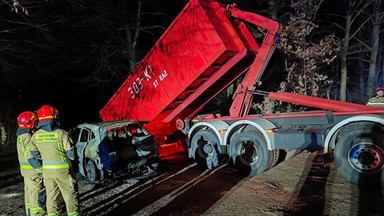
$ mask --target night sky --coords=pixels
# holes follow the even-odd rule
[[[58,1],[37,2],[33,5],[26,5],[29,10],[29,15],[19,14],[9,10],[9,5],[0,5],[2,10],[0,22],[0,30],[11,29],[8,34],[0,33],[2,47],[6,47],[10,50],[0,50],[0,102],[3,106],[0,110],[0,120],[8,122],[13,119],[15,124],[18,114],[27,110],[36,110],[45,104],[53,105],[59,110],[61,124],[63,128],[68,130],[80,123],[102,121],[99,117],[99,112],[124,81],[129,72],[125,29],[134,29],[137,1],[92,2],[80,1],[76,3],[58,0]],[[142,11],[147,13],[142,16],[141,26],[163,26],[141,32],[136,49],[138,62],[145,55],[185,5],[187,1],[145,1]],[[93,73],[100,69],[99,77],[92,81]],[[5,108],[5,104],[12,107],[10,112]]]
[[[97,97],[98,92],[85,91],[81,92],[75,91],[71,88],[70,83],[52,83],[30,89],[19,90],[11,86],[3,86],[2,89],[6,89],[6,99],[13,101],[17,104],[15,108],[19,112],[26,110],[30,110],[34,111],[41,107],[42,105],[47,104],[54,106],[59,110],[61,123],[63,128],[70,129],[80,123],[101,121],[98,112],[107,101]]]
[[[29,14],[16,13],[10,10],[9,5],[0,5],[0,30],[7,30],[8,34],[0,33],[2,47],[6,47],[10,50],[0,50],[0,102],[11,102],[14,120],[18,114],[27,110],[36,110],[46,103],[55,106],[59,110],[62,127],[68,129],[75,127],[79,123],[100,121],[99,112],[124,81],[129,72],[125,29],[135,30],[137,6],[137,1],[83,1],[73,2],[57,0],[38,2],[24,2]],[[149,29],[142,30],[136,46],[137,62],[141,60],[186,4],[189,0],[145,0],[142,10],[141,25]],[[246,9],[261,7],[260,3],[254,3],[244,0],[238,0],[239,7]],[[98,83],[94,80],[83,81],[88,77],[92,77],[95,70],[100,70],[98,80],[103,80],[103,83]],[[0,110],[3,118],[10,118],[6,110]],[[221,3],[233,3],[225,0]]]
[[[9,5],[0,5],[0,43],[2,48],[0,52],[0,103],[11,102],[12,106],[13,117],[8,116],[4,109],[0,109],[0,121],[7,117],[16,119],[18,114],[26,110],[36,110],[46,103],[58,108],[63,128],[68,129],[75,127],[79,123],[100,121],[99,112],[125,80],[126,76],[130,73],[127,52],[126,29],[135,30],[137,8],[136,1],[81,1],[76,2],[60,0],[28,3],[38,5],[29,5],[29,15],[17,14],[9,9]],[[143,7],[142,26],[148,28],[141,32],[135,51],[137,52],[137,61],[141,60],[186,4],[189,0],[144,0],[147,4]],[[231,3],[236,2],[241,9],[265,13],[266,1],[258,1],[238,0],[234,1],[218,0],[223,3]],[[81,82],[88,77],[92,77],[95,70],[100,70],[98,80],[103,80],[103,83],[97,83],[97,79]]]

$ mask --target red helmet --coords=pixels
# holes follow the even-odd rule
[[[35,113],[30,111],[24,111],[26,112],[22,112],[18,117],[17,121],[20,128],[31,129],[35,127],[37,121],[37,117]]]
[[[50,120],[59,119],[59,113],[57,109],[56,108],[49,105],[43,105],[38,111],[38,117],[39,121],[45,121]]]
[[[376,93],[381,90],[382,91],[384,92],[384,87],[380,87],[382,86],[378,87],[376,90]]]

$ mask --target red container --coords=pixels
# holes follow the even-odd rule
[[[243,35],[251,35],[242,22],[231,23],[220,4],[211,0],[191,0],[153,47],[100,112],[103,121],[111,120],[132,119],[147,122],[146,128],[156,135],[166,134],[175,129],[174,122],[177,118],[185,118],[195,114],[203,108],[205,104],[244,72],[245,68],[250,65],[254,57],[254,53],[248,50],[258,50],[256,42]]]

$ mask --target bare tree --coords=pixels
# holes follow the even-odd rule
[[[291,5],[296,13],[291,14],[289,23],[282,28],[281,37],[280,48],[290,57],[290,61],[287,61],[286,66],[288,72],[287,81],[282,83],[281,90],[288,90],[305,95],[320,96],[325,92],[319,93],[319,89],[324,88],[324,85],[328,85],[332,82],[325,73],[321,73],[321,68],[330,63],[335,59],[338,51],[338,44],[333,34],[322,36],[314,36],[315,31],[318,27],[314,22],[315,15],[322,2],[322,0],[317,4],[312,1],[300,0]]]
[[[384,19],[384,10],[382,7],[382,0],[373,0],[372,3],[370,11],[372,11],[372,16],[371,14],[370,19],[372,27],[372,37],[370,46],[366,45],[365,45],[370,51],[369,71],[368,75],[367,86],[367,96],[370,97],[372,93],[373,94],[375,86],[375,80],[377,72],[376,68],[377,64],[379,50],[380,38],[381,25],[383,24]],[[364,44],[366,43],[361,42]]]
[[[2,48],[0,50],[0,67],[2,72],[0,75],[0,83],[7,84],[13,86],[19,84],[23,85],[26,81],[25,77],[29,77],[25,70],[31,68],[31,65],[36,64],[39,60],[38,53],[34,52],[34,48],[41,48],[41,44],[34,39],[40,40],[47,31],[47,25],[36,22],[37,14],[28,15],[28,8],[41,10],[43,4],[42,1],[25,2],[23,6],[17,1],[9,1],[3,0],[0,6],[5,12],[1,14],[0,29],[0,43]],[[7,13],[6,9],[10,9]],[[33,73],[30,70],[29,74]]]
[[[18,114],[25,109],[32,109],[40,103],[52,98],[48,93],[53,95],[59,91],[67,91],[70,98],[80,97],[75,92],[93,90],[93,95],[86,96],[103,100],[110,97],[121,84],[137,63],[154,43],[180,10],[182,3],[156,0],[87,1],[55,0],[26,0],[22,1],[4,0],[0,2],[2,12],[0,22],[0,100],[4,106],[9,104],[14,114],[4,113],[10,109],[1,109],[0,117],[10,116],[9,121],[15,123]],[[165,5],[175,3],[174,7],[166,9]]]
[[[343,30],[344,34],[343,38],[341,39],[341,43],[340,62],[341,66],[340,71],[340,86],[339,97],[341,101],[346,101],[347,84],[348,76],[348,56],[353,54],[357,52],[361,52],[362,50],[351,49],[351,40],[356,39],[358,34],[365,26],[369,20],[369,19],[364,20],[359,23],[360,19],[369,5],[372,4],[372,1],[358,0],[345,0],[345,16],[341,16],[344,20],[344,27],[336,23],[336,26]],[[339,15],[335,17],[340,17]]]
[[[94,88],[101,89],[101,96],[109,97],[116,89],[134,69],[141,58],[145,55],[176,15],[180,11],[166,13],[167,9],[161,8],[167,5],[161,1],[139,0],[132,0],[128,1],[115,1],[117,2],[103,1],[89,2],[81,7],[71,6],[71,14],[79,17],[63,23],[64,28],[76,29],[73,33],[72,50],[64,49],[63,61],[67,63],[65,69],[71,71],[78,69],[79,65],[83,65],[84,74],[76,80],[78,90],[85,90]],[[84,37],[89,36],[88,42]]]
[[[326,66],[332,63],[336,58],[339,46],[334,34],[324,35],[315,34],[318,27],[314,22],[316,14],[323,1],[316,3],[309,0],[299,0],[293,2],[291,6],[293,11],[287,24],[283,25],[280,33],[281,39],[278,47],[286,56],[285,64],[287,73],[286,79],[280,85],[279,90],[292,92],[300,94],[315,96],[325,96],[326,92],[321,90],[327,89],[333,80],[329,78],[325,71]],[[261,112],[273,111],[278,104],[267,99],[260,104],[255,104],[254,107]],[[297,109],[293,107],[288,107],[288,109]]]
[[[341,29],[344,33],[343,37],[340,39],[342,46],[340,56],[340,61],[341,65],[340,72],[340,100],[345,101],[347,100],[346,95],[349,77],[348,66],[352,64],[353,60],[357,59],[359,67],[359,71],[351,71],[359,74],[360,80],[360,86],[362,94],[358,96],[363,99],[362,103],[367,100],[374,92],[375,85],[375,80],[377,73],[377,67],[379,54],[380,36],[381,26],[383,22],[383,17],[382,0],[371,0],[367,1],[363,0],[345,0],[345,16],[340,16],[338,15],[334,17],[345,19],[343,27],[335,22],[337,27]],[[364,66],[368,64],[368,68]]]
[[[137,63],[144,55],[166,28],[182,6],[182,3],[144,0],[114,1],[92,1],[34,0],[27,1],[3,0],[3,6],[10,8],[10,12],[5,19],[3,15],[0,32],[2,47],[0,51],[0,66],[4,72],[1,76],[2,81],[17,88],[24,89],[27,85],[25,77],[35,77],[40,83],[51,82],[74,82],[73,88],[80,91],[93,88],[108,89],[112,86],[118,86],[135,67]],[[175,3],[173,8],[166,8],[170,3]]]
[[[2,3],[9,6],[13,12],[18,13],[20,12],[25,14],[28,15],[28,11],[22,4],[21,5],[19,0],[2,0]]]

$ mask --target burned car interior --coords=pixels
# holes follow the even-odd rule
[[[75,145],[78,158],[78,172],[90,182],[94,183],[101,182],[107,179],[115,178],[122,175],[132,177],[147,175],[155,172],[160,160],[159,158],[158,145],[153,135],[148,132],[141,124],[135,121],[124,120],[120,121],[116,121],[96,123],[92,124],[88,123],[81,124],[70,131],[71,136]]]

